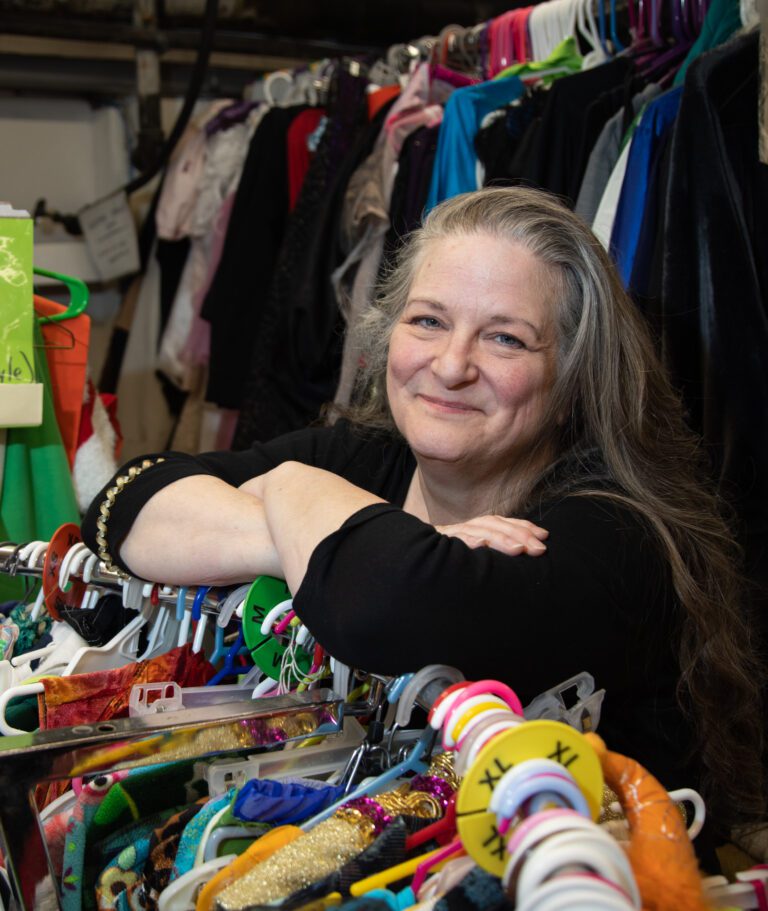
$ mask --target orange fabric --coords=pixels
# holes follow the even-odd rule
[[[73,465],[77,446],[86,376],[90,334],[90,319],[86,314],[61,322],[40,324],[46,348],[45,352],[51,378],[53,405],[70,469]],[[35,294],[34,305],[36,313],[41,316],[51,316],[67,310],[65,306]]]
[[[617,795],[629,824],[631,838],[627,853],[641,894],[643,911],[706,911],[710,907],[704,896],[697,860],[681,814],[662,785],[647,770],[634,760],[608,750],[600,737],[590,733],[585,735],[598,754],[606,783]]]
[[[207,883],[198,896],[196,904],[196,911],[212,911],[215,905],[215,899],[218,894],[231,883],[248,872],[252,867],[268,858],[278,850],[305,833],[298,827],[287,825],[275,828],[258,839],[241,855],[220,871]]]
[[[369,120],[372,120],[381,107],[391,99],[400,94],[401,88],[397,83],[392,85],[385,86],[375,91],[368,95],[368,114]]]
[[[84,724],[91,724],[116,718],[128,717],[131,690],[135,684],[173,681],[184,687],[203,686],[214,676],[215,670],[202,653],[193,653],[191,644],[187,643],[155,657],[142,661],[129,663],[122,667],[67,676],[44,677],[42,681],[44,692],[37,698],[41,730]]]

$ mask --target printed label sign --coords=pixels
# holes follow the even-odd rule
[[[33,262],[33,224],[30,218],[0,218],[0,384],[34,383],[33,322],[34,318],[32,274]]]
[[[102,281],[106,281],[139,272],[140,264],[136,228],[125,194],[121,191],[80,210],[78,217],[85,237],[87,247]]]

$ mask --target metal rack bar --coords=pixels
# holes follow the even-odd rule
[[[33,578],[42,578],[44,557],[43,553],[36,566],[28,566],[15,561],[20,546],[15,543],[2,543],[0,547],[0,573]],[[119,593],[122,589],[122,579],[115,571],[107,569],[103,562],[99,562],[92,575],[91,584],[99,588]],[[179,586],[167,585],[158,588],[157,596],[160,602],[175,605],[178,597]],[[202,609],[207,613],[218,614],[218,610],[214,599],[208,594],[202,603]],[[196,586],[190,586],[185,598],[185,603],[190,609],[195,601]],[[82,579],[81,573],[73,573],[71,579]]]
[[[65,728],[0,739],[0,828],[6,848],[6,861],[21,911],[34,911],[43,895],[51,895],[56,907],[62,907],[34,801],[34,787],[39,783],[190,758],[205,758],[270,747],[320,734],[340,733],[344,704],[330,689],[311,692],[222,705]]]

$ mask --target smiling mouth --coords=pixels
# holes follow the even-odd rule
[[[435,398],[420,393],[419,397],[431,406],[439,410],[450,413],[468,413],[477,411],[480,409],[462,402],[450,401]]]

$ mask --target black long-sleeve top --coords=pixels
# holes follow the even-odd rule
[[[319,642],[333,655],[351,666],[394,676],[435,662],[458,666],[468,679],[495,678],[510,684],[525,704],[534,696],[581,671],[589,671],[606,692],[600,731],[611,749],[636,757],[670,788],[697,785],[685,758],[691,735],[673,695],[678,677],[675,643],[679,609],[672,592],[670,572],[651,534],[632,510],[601,497],[571,496],[545,502],[525,517],[549,530],[546,553],[542,557],[509,556],[489,548],[471,549],[459,539],[448,537],[401,509],[416,465],[406,444],[383,434],[362,434],[343,421],[330,428],[304,429],[246,451],[188,455],[164,452],[165,460],[143,472],[117,495],[108,524],[109,551],[120,565],[119,549],[141,507],[162,487],[187,475],[210,474],[236,486],[290,459],[331,471],[388,502],[363,508],[316,546],[293,604],[296,612]],[[89,509],[83,524],[84,541],[94,550],[100,494]]]

